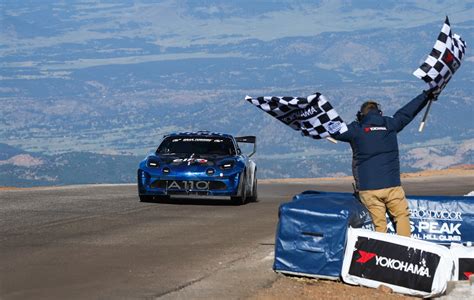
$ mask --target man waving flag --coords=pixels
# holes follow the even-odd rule
[[[347,126],[332,106],[324,96],[319,93],[315,93],[307,97],[263,97],[253,98],[246,95],[246,100],[292,128],[301,131],[302,135],[311,137],[315,139],[329,138],[347,131]]]
[[[428,56],[425,61],[413,74],[417,77],[428,83],[435,98],[438,96],[445,87],[455,72],[458,70],[465,55],[466,47],[467,47],[465,41],[458,35],[452,33],[448,17],[446,16],[445,22],[434,46],[431,52]],[[422,131],[431,103],[430,101],[420,126],[419,131]]]
[[[431,88],[437,87],[438,94],[442,91],[453,75],[460,66],[465,54],[466,44],[459,35],[452,33],[448,17],[447,17],[436,42],[431,52],[425,61],[413,74],[417,77],[423,80],[429,84]]]

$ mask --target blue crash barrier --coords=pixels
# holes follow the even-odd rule
[[[459,243],[474,242],[474,197],[466,196],[407,196],[410,211],[411,233],[413,238],[424,240],[440,244],[448,245],[452,242]],[[393,224],[389,222],[388,232],[394,232]]]
[[[279,211],[279,221],[276,236],[274,270],[281,273],[301,275],[331,279],[339,279],[343,261],[347,230],[349,226],[356,227],[371,226],[371,220],[366,209],[351,193],[332,193],[312,191],[307,191],[294,197],[292,202],[281,204]]]
[[[281,273],[292,274],[331,279],[339,279],[341,272],[347,230],[349,226],[356,228],[373,228],[370,218],[366,209],[351,193],[339,193],[312,191],[308,191],[295,196],[292,201],[281,205],[279,211],[279,220],[276,234],[274,270]],[[437,243],[448,244],[452,242],[463,243],[474,240],[474,197],[454,196],[407,196],[411,213],[412,231],[412,237]],[[393,226],[389,225],[389,230],[393,230]]]

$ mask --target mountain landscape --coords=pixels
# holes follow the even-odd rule
[[[306,96],[316,91],[326,95],[345,121],[350,123],[362,102],[372,98],[381,103],[385,115],[390,115],[427,87],[412,75],[431,49],[447,13],[450,18],[453,31],[461,35],[470,47],[474,37],[474,2],[444,1],[431,2],[423,1],[239,1],[238,5],[223,1],[129,1],[113,2],[91,1],[3,1],[0,5],[1,14],[0,25],[0,186],[23,186],[134,182],[139,161],[156,148],[164,134],[177,131],[208,130],[240,135],[256,135],[258,148],[255,159],[259,167],[259,178],[324,177],[349,175],[351,171],[351,152],[348,144],[335,144],[303,137],[243,100],[245,96],[281,95]],[[464,63],[432,108],[424,132],[418,133],[419,116],[399,134],[402,172],[446,168],[454,165],[474,163],[474,58],[469,48]]]

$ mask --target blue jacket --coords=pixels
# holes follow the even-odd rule
[[[401,185],[400,176],[399,151],[398,146],[397,135],[423,108],[427,104],[428,100],[427,94],[423,92],[399,110],[391,117],[383,116],[376,110],[372,110],[367,113],[360,122],[355,121],[348,125],[348,131],[333,137],[338,140],[350,143],[353,153],[353,174],[359,190],[372,190],[393,187]]]

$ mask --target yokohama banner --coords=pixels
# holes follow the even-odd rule
[[[345,283],[376,288],[381,285],[385,285],[400,293],[426,297],[433,297],[444,292],[454,270],[454,265],[450,251],[446,247],[427,242],[399,236],[369,231],[362,229],[350,229],[348,231],[348,240],[345,253],[342,271],[342,277]]]
[[[456,244],[452,243],[450,247],[450,250],[454,258],[455,266],[455,271],[454,276],[452,280],[468,280],[470,276],[474,276],[474,247],[472,246],[467,247],[460,244]]]

